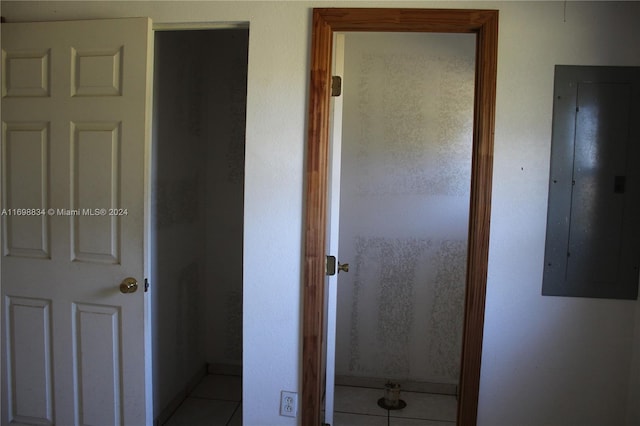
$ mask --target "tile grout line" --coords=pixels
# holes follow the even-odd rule
[[[351,389],[348,393],[344,395],[344,403],[351,406],[339,409],[335,409],[335,412],[351,416],[367,416],[372,419],[377,417],[382,418],[387,417],[387,425],[392,425],[403,420],[435,422],[442,425],[455,425],[456,421],[443,412],[444,416],[435,415],[429,411],[425,412],[415,412],[400,414],[405,410],[396,411],[388,410],[383,414],[381,409],[379,413],[372,413],[370,404],[361,400],[363,395],[370,394],[372,389],[378,390],[380,389],[365,386],[345,385],[337,385],[336,388]],[[411,391],[404,391],[403,396],[413,399],[412,394],[421,400],[424,395],[430,400],[434,396],[437,407],[448,406],[450,398],[455,398],[455,395],[445,395],[431,392]],[[363,409],[362,405],[363,403],[367,405]],[[357,392],[359,390],[365,391],[363,393]]]
[[[229,426],[231,422],[236,414],[238,410],[241,406],[242,401],[238,401],[238,402],[235,409],[231,415],[226,423],[226,426]]]
[[[242,403],[242,399],[228,399],[220,398],[204,395],[194,395],[198,387],[205,381],[208,376],[227,376],[222,374],[206,374],[203,378],[197,385],[193,386],[192,390],[184,398],[161,426],[166,426],[170,424],[176,415],[182,408],[187,400],[192,399],[190,400],[210,401],[214,401],[234,403],[235,407],[231,415],[225,423],[226,426],[230,424]],[[237,377],[236,375],[230,375],[226,377]]]

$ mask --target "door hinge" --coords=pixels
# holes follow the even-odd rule
[[[337,97],[341,95],[342,87],[342,80],[341,76],[332,76],[331,91],[331,96],[333,97]]]
[[[332,276],[336,274],[336,257],[334,256],[326,256],[326,270],[325,272],[327,276]]]
[[[144,281],[144,292],[148,292],[149,286],[150,286],[149,282],[147,278],[145,278]]]

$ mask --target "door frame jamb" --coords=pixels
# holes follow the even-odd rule
[[[488,260],[497,64],[498,10],[448,9],[381,9],[359,8],[319,8],[313,10],[306,169],[305,182],[306,189],[303,292],[303,332],[301,414],[302,425],[320,425],[322,389],[322,333],[324,298],[329,136],[331,69],[333,35],[334,31],[420,32],[476,33],[476,60],[469,228],[463,335],[457,423],[462,426],[475,425],[477,416]]]

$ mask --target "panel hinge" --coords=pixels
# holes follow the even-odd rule
[[[326,256],[326,271],[325,271],[327,276],[332,276],[336,274],[336,257],[334,256]]]
[[[149,282],[147,278],[145,278],[144,281],[144,292],[148,292],[149,286],[150,286]]]
[[[339,76],[332,76],[331,91],[331,96],[333,97],[337,97],[341,95],[342,85],[342,78]]]

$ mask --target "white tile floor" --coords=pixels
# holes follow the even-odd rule
[[[163,426],[242,426],[241,390],[242,380],[240,376],[215,375],[206,375]]]
[[[377,402],[383,395],[383,390],[363,387],[347,386],[335,386],[334,426],[455,426],[457,402],[454,396],[402,391],[401,397],[407,404],[406,408],[399,410],[386,410],[378,406]],[[240,376],[207,375],[163,426],[242,426],[241,388],[242,382]]]
[[[334,426],[455,426],[457,404],[455,396],[402,391],[401,398],[407,404],[406,408],[399,410],[387,410],[378,406],[377,402],[384,394],[382,389],[346,386],[336,386],[335,395]]]

